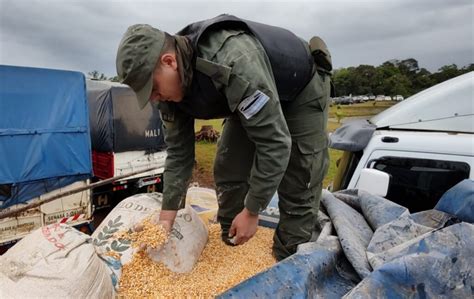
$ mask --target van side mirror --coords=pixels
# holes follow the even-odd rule
[[[390,178],[390,174],[375,169],[363,168],[361,172],[358,183],[357,188],[378,196],[384,197],[387,195],[389,184]]]

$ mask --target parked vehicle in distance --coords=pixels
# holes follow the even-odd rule
[[[474,179],[474,93],[474,71],[439,84],[421,92],[395,105],[372,118],[368,121],[362,120],[346,123],[330,136],[330,148],[344,151],[338,163],[338,169],[332,185],[332,191],[359,188],[387,198],[408,208],[412,213],[433,208],[443,193],[464,179]]]
[[[342,96],[344,97],[340,97],[336,102],[336,104],[343,105],[349,105],[354,103],[354,101],[352,97],[348,96]]]
[[[377,95],[375,99],[375,101],[384,101],[385,100],[385,96],[383,95]]]
[[[357,96],[353,96],[352,98],[354,103],[362,103],[368,101],[369,98],[366,96],[361,95]]]
[[[404,99],[404,97],[400,95],[397,95],[393,97],[393,100],[398,101],[403,101]]]

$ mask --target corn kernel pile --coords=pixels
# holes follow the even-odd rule
[[[133,298],[153,297],[164,298],[190,297],[195,298],[212,298],[244,280],[272,266],[275,262],[271,251],[273,233],[272,229],[260,227],[254,237],[244,245],[232,247],[224,244],[220,238],[220,224],[209,224],[209,240],[194,269],[189,273],[180,274],[171,272],[161,263],[156,263],[149,259],[145,252],[140,252],[135,255],[130,263],[123,266],[120,284],[120,297]]]
[[[143,244],[145,244],[149,247],[155,249],[163,245],[168,239],[168,235],[165,229],[161,225],[157,225],[151,222],[151,220],[147,218],[141,224],[141,230],[136,232],[129,233],[129,234],[126,238],[132,240],[132,247],[139,247]]]

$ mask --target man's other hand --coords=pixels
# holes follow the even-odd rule
[[[258,220],[258,215],[253,214],[245,207],[234,219],[231,226],[229,233],[229,238],[233,238],[233,245],[242,245],[254,236],[257,230]]]

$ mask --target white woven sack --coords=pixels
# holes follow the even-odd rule
[[[134,227],[148,217],[155,213],[160,213],[162,202],[162,193],[145,193],[135,195],[127,198],[120,202],[108,215],[102,222],[92,235],[97,251],[105,261],[106,260],[114,274],[114,286],[118,289],[118,282],[120,278],[122,266],[131,261],[133,256],[137,249],[132,248],[129,240],[117,238],[117,233],[121,231],[132,231]],[[208,235],[207,229],[202,220],[201,221],[193,209],[187,207],[179,211],[172,230],[169,242],[163,250],[166,254],[159,253],[149,250],[148,253],[153,260],[163,262],[171,270],[175,272],[186,272],[190,271],[198,259],[207,241]]]
[[[163,262],[171,271],[181,273],[190,272],[198,260],[208,240],[208,231],[206,226],[194,209],[187,205],[184,209],[179,210],[168,241],[162,250],[148,250],[148,254],[152,260],[159,262]]]
[[[56,223],[38,229],[32,232],[7,251],[0,259],[0,298],[114,298],[114,290],[109,269],[96,253],[89,236],[65,224]]]

